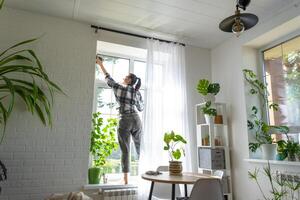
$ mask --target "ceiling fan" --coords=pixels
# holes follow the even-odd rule
[[[232,32],[238,37],[240,36],[242,32],[251,28],[256,25],[258,21],[258,17],[256,15],[249,13],[240,13],[240,9],[241,9],[245,11],[247,6],[249,5],[251,0],[237,0],[236,3],[236,9],[235,14],[224,19],[219,25],[219,27],[222,31],[227,32]]]

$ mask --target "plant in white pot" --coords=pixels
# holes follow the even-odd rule
[[[216,109],[211,107],[212,105],[213,104],[209,101],[205,103],[204,106],[201,107],[201,111],[203,112],[205,119],[206,123],[209,124],[213,124],[214,122],[214,118],[217,114],[217,110]]]
[[[286,134],[289,132],[289,128],[285,126],[274,126],[270,125],[266,122],[267,118],[265,111],[268,109],[272,109],[277,112],[279,106],[276,103],[268,101],[268,95],[267,88],[265,83],[258,79],[256,74],[252,70],[244,69],[243,72],[246,83],[250,86],[249,93],[258,97],[259,103],[260,103],[259,108],[261,108],[260,113],[258,107],[252,106],[250,115],[247,121],[249,131],[254,134],[254,141],[249,143],[249,148],[251,152],[256,152],[257,148],[261,148],[262,152],[262,158],[268,160],[272,160],[276,159],[276,154],[277,142],[273,141],[272,134],[275,133]]]
[[[214,102],[215,100],[215,95],[217,95],[220,90],[220,86],[219,83],[210,83],[210,81],[206,79],[202,79],[198,81],[197,89],[198,91],[202,97],[204,101],[205,102],[209,102],[207,101]]]
[[[253,152],[254,152],[260,147],[261,147],[262,153],[262,158],[268,160],[275,160],[276,158],[277,148],[277,144],[274,140],[273,142],[272,134],[277,133],[282,133],[286,134],[289,132],[289,128],[285,126],[273,126],[269,125],[260,118],[257,115],[258,109],[254,106],[253,105],[251,119],[248,120],[248,129],[254,132],[255,134],[255,142],[250,142],[249,145],[249,149]]]
[[[164,150],[168,151],[169,157],[170,158],[169,165],[169,171],[170,175],[175,175],[180,176],[182,173],[182,163],[183,162],[179,161],[182,155],[184,156],[185,155],[185,151],[184,150],[183,145],[187,143],[187,142],[181,135],[177,134],[173,131],[169,132],[166,132],[164,135],[164,141],[165,143]]]

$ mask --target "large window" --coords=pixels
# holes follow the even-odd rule
[[[269,110],[269,121],[271,125],[286,125],[290,127],[292,131],[299,132],[300,122],[300,36],[295,38],[274,47],[263,52],[264,62],[265,76],[265,80],[268,86],[269,97],[269,101],[276,102],[279,106],[278,111]]]
[[[129,73],[133,73],[140,77],[142,81],[142,86],[140,91],[144,99],[144,91],[145,75],[146,65],[145,60],[136,58],[129,55],[115,55],[112,53],[101,53],[102,58],[104,59],[103,63],[107,70],[114,79],[116,81],[121,83],[125,77]],[[104,118],[118,118],[117,104],[112,90],[107,85],[104,79],[104,76],[98,67],[96,67],[95,84],[94,112],[101,112]],[[121,152],[119,148],[118,150],[112,153],[112,154],[108,159],[106,170],[108,173],[115,174],[121,173]],[[131,143],[130,162],[130,171],[132,177],[138,174],[138,163],[136,151],[133,143]]]

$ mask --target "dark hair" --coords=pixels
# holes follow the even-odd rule
[[[131,73],[130,72],[129,76],[131,80],[131,81],[130,85],[133,86],[135,85],[135,87],[134,87],[137,92],[140,88],[141,86],[141,79],[136,76],[135,74]]]

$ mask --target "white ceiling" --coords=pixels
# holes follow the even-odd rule
[[[226,17],[234,13],[235,5],[235,0],[6,0],[5,4],[9,7],[55,16],[71,19],[101,26],[108,28],[112,28],[133,33],[145,33],[151,36],[159,36],[164,39],[168,39],[172,38],[182,42],[196,46],[211,48],[216,46],[233,35],[222,32],[218,29],[219,22]],[[246,11],[258,15],[260,22],[273,19],[272,17],[287,9],[300,0],[253,0]]]

